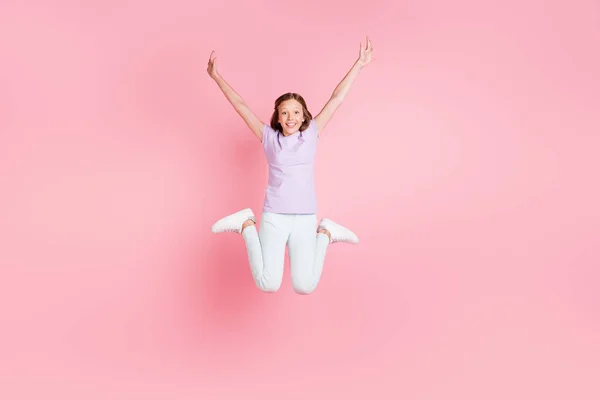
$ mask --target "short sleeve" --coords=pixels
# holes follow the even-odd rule
[[[309,135],[313,136],[318,139],[318,129],[317,124],[314,118],[312,119],[311,120],[309,126],[306,131]]]
[[[266,124],[264,124],[263,129],[262,143],[264,148],[268,143],[269,143],[276,133],[277,132],[273,130],[270,125]]]

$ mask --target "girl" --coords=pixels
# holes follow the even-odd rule
[[[264,124],[249,108],[239,94],[235,92],[217,71],[216,62],[212,52],[209,58],[207,72],[213,78],[228,100],[262,144],[269,168],[269,175],[259,232],[255,226],[256,220],[250,207],[220,219],[212,227],[212,232],[217,233],[229,231],[241,233],[245,242],[252,274],[258,288],[266,292],[276,292],[282,283],[284,267],[285,246],[288,245],[292,284],[295,291],[300,294],[309,294],[315,289],[320,279],[328,244],[337,242],[358,243],[358,238],[352,231],[324,217],[317,226],[317,204],[314,186],[314,162],[318,139],[334,113],[341,104],[361,69],[373,60],[373,48],[368,36],[365,47],[361,44],[358,58],[344,78],[338,85],[320,113],[314,119],[301,95],[294,93],[286,93],[276,99],[274,110],[269,125]]]

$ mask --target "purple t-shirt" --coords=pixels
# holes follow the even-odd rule
[[[270,212],[284,214],[315,214],[317,210],[317,203],[314,182],[314,161],[316,153],[318,135],[316,122],[312,119],[307,129],[302,132],[299,131],[287,137],[280,132],[274,130],[266,123],[263,129],[263,137],[262,141],[269,170],[269,176],[264,203],[263,212]]]

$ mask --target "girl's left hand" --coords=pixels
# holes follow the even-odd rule
[[[367,40],[365,48],[364,49],[361,41],[360,45],[360,49],[359,56],[357,62],[361,67],[363,67],[367,65],[374,60],[373,55],[373,48],[370,40],[367,35]]]

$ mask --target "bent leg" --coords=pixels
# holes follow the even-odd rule
[[[323,233],[317,233],[316,215],[300,215],[293,231],[290,236],[288,243],[292,284],[296,293],[301,294],[310,294],[315,290],[320,280],[322,273],[327,249],[330,241],[328,236]]]
[[[287,233],[285,229],[277,224],[277,219],[266,213],[261,217],[260,229],[257,233],[256,226],[252,225],[243,229],[242,234],[245,241],[252,275],[256,285],[261,290],[267,292],[275,292],[280,288],[283,278],[284,266],[285,248],[287,240]]]

